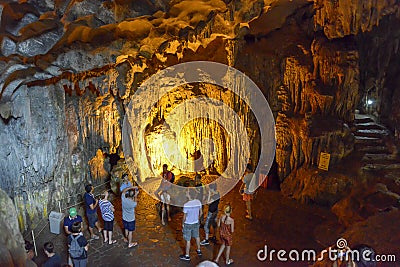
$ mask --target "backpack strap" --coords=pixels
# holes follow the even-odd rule
[[[228,217],[229,216],[225,215],[224,224],[226,224],[226,221]]]

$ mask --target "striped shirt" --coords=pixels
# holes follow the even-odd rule
[[[114,214],[112,210],[111,209],[113,206],[110,201],[106,200],[99,200],[99,206],[101,211],[102,217],[104,221],[110,221],[114,220]]]

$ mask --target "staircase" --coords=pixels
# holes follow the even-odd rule
[[[380,124],[376,123],[373,116],[361,114],[356,114],[355,117],[354,127],[353,133],[355,137],[355,151],[361,154],[361,172],[364,174],[371,174],[378,175],[382,177],[390,176],[392,179],[395,176],[400,177],[400,158],[396,146],[394,145],[393,138],[389,130]]]

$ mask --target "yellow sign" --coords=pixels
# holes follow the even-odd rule
[[[321,152],[320,155],[318,168],[324,170],[328,171],[330,159],[330,155],[329,153]]]

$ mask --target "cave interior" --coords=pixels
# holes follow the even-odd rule
[[[222,174],[239,179],[247,162],[257,167],[256,175],[269,174],[268,186],[283,197],[303,204],[325,209],[337,219],[336,231],[353,243],[368,243],[381,253],[400,253],[399,219],[400,193],[400,6],[398,1],[268,0],[108,0],[104,1],[88,0],[34,0],[0,1],[0,173],[1,203],[10,203],[16,210],[3,212],[5,204],[1,206],[0,223],[2,230],[0,245],[11,251],[22,246],[24,235],[40,227],[51,211],[72,206],[81,201],[85,183],[101,187],[105,184],[116,193],[123,173],[129,173],[130,179],[142,185],[161,172],[163,163],[168,163],[178,179],[193,179],[196,172],[201,173],[206,181],[212,183]],[[144,83],[169,67],[192,62],[216,62],[230,67],[219,73],[204,69],[197,83],[184,72],[172,75],[169,80],[153,79],[153,83]],[[252,81],[265,102],[265,106],[253,105],[254,93],[231,69],[235,69]],[[329,155],[328,166],[322,167],[322,154]],[[334,242],[319,232],[309,239],[324,238]],[[259,122],[267,117],[274,127]],[[16,242],[4,242],[11,236]],[[268,145],[262,140],[268,134]]]

